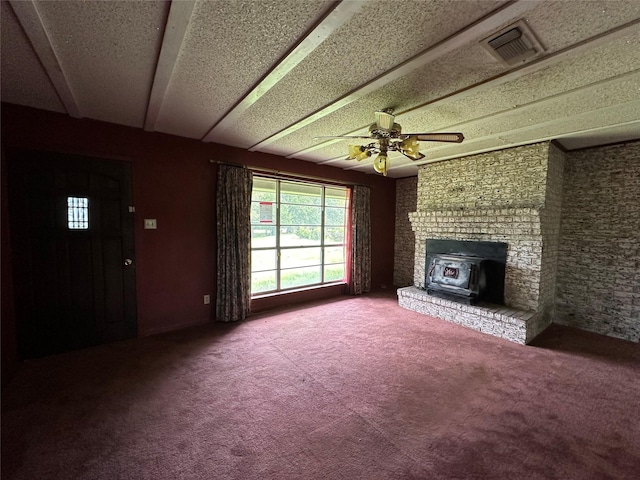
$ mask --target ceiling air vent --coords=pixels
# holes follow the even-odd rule
[[[541,55],[544,51],[542,46],[533,33],[523,20],[504,28],[481,42],[491,55],[506,66],[512,66],[527,62]]]

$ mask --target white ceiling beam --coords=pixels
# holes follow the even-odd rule
[[[590,148],[617,143],[633,141],[640,141],[640,120],[635,120],[627,123],[610,125],[604,128],[599,127],[573,134],[559,135],[556,139],[562,147],[569,151],[585,148]],[[603,137],[608,138],[603,144]]]
[[[416,115],[478,93],[492,89],[500,85],[534,73],[549,67],[567,59],[574,57],[599,46],[603,44],[636,32],[640,24],[640,20],[634,20],[617,28],[590,38],[576,44],[490,79],[468,87],[463,90],[452,93],[416,107],[397,113],[395,118],[400,119],[409,115]],[[330,139],[322,142],[289,155],[285,158],[304,158],[304,154],[327,147],[343,140],[339,139]],[[368,126],[364,126],[343,135],[353,135],[368,134]],[[338,159],[331,159],[325,162],[331,162]]]
[[[527,12],[538,6],[537,2],[525,0],[520,0],[509,4],[498,10],[493,14],[466,28],[372,80],[323,108],[249,148],[250,151],[258,151],[264,147],[328,115],[354,101],[359,99],[408,74],[415,70],[424,66],[465,45],[483,38],[491,34],[496,29],[513,20],[518,19]]]
[[[239,101],[207,134],[202,140],[206,142],[214,142],[226,130],[235,124],[250,107],[254,104],[332,34],[336,30],[361,10],[365,2],[348,0],[346,1],[336,2],[334,7],[324,15],[322,19],[288,52],[246,96]]]
[[[31,0],[10,0],[10,4],[33,48],[39,60],[50,79],[63,105],[70,116],[76,118],[82,118],[80,109],[62,65],[59,60],[35,2]]]
[[[145,131],[154,131],[157,120],[178,58],[196,1],[192,0],[183,0],[179,1],[172,1],[164,32],[164,36],[148,103],[144,127]]]

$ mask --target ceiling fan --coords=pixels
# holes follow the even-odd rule
[[[376,122],[370,125],[369,130],[370,135],[366,136],[348,136],[350,135],[318,137],[316,138],[329,138],[362,139],[371,140],[367,145],[348,145],[349,155],[347,159],[361,161],[377,153],[378,155],[374,160],[374,168],[376,172],[386,176],[389,165],[388,151],[398,151],[412,160],[419,160],[425,157],[419,150],[419,141],[428,141],[460,143],[465,139],[462,133],[412,133],[406,134],[401,132],[401,126],[394,122],[395,117],[392,109],[386,109],[375,112]]]

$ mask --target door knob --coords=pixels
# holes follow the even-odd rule
[[[124,261],[124,265],[127,266],[131,266],[133,264],[133,260],[129,258],[126,258]]]

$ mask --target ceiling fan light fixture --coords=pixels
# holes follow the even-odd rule
[[[358,161],[361,161],[366,159],[370,157],[371,155],[371,151],[367,149],[365,149],[358,155],[354,158]]]
[[[364,147],[359,145],[349,145],[348,147],[349,159],[355,159],[360,155],[361,155],[364,149]]]
[[[422,156],[419,151],[419,143],[416,136],[411,136],[401,142],[400,147],[402,153],[411,158],[417,160],[423,157]]]
[[[371,153],[367,147],[358,145],[349,145],[348,148],[349,153],[348,160],[354,160],[361,161],[371,156]]]
[[[378,173],[384,175],[382,176],[387,176],[387,171],[389,166],[389,162],[388,158],[386,154],[380,153],[374,161],[374,170]]]

